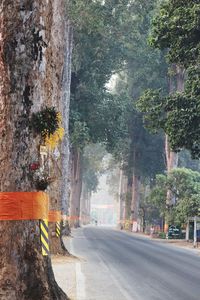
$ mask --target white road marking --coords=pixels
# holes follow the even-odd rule
[[[75,263],[76,281],[76,300],[86,300],[86,296],[85,281],[85,277],[81,269],[81,262],[77,262]],[[70,252],[74,255],[76,255],[73,243],[73,241],[71,238],[70,243]]]
[[[85,277],[81,269],[81,263],[79,262],[77,263],[76,264],[76,299],[79,300],[86,300],[85,285]]]

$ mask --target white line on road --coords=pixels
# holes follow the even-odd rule
[[[76,299],[79,300],[86,300],[85,285],[85,277],[81,269],[81,263],[79,262],[77,263],[76,264]]]
[[[85,277],[81,269],[81,264],[82,263],[78,262],[75,264],[76,280],[76,300],[86,300],[86,296],[85,281]],[[74,241],[70,240],[70,252],[74,255],[76,255],[73,244],[73,242]]]

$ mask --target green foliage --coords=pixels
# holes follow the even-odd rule
[[[149,134],[147,130],[144,129],[142,119],[140,115],[136,115],[132,121],[132,132],[131,136],[132,140],[131,145],[131,149],[129,159],[129,165],[133,167],[134,173],[141,177],[141,179],[147,178],[151,179],[155,178],[155,175],[163,172],[165,168],[164,159],[164,141],[163,136],[159,134],[155,135]]]
[[[195,63],[200,54],[200,5],[199,0],[186,0],[188,1],[180,0],[166,0],[161,4],[158,15],[154,19],[152,23],[152,31],[150,39],[150,44],[157,48],[162,49],[169,49],[168,58],[170,62],[174,63],[178,63],[187,66],[192,63]]]
[[[166,239],[166,233],[164,232],[159,232],[158,237],[158,238],[162,239]]]
[[[200,49],[200,4],[198,0],[190,0],[186,1],[174,0],[169,0],[162,3],[157,15],[154,19],[152,25],[152,32],[150,38],[150,44],[156,48],[163,49],[168,49],[168,58],[171,63],[178,63],[186,68],[187,79],[184,93],[175,93],[166,98],[158,91],[146,91],[139,101],[138,106],[139,110],[143,112],[146,125],[151,131],[156,132],[161,128],[167,133],[172,150],[179,151],[184,147],[190,151],[193,158],[200,158],[200,94],[200,69],[197,63],[199,59]]]
[[[163,128],[165,123],[164,122],[166,115],[166,113],[164,109],[165,107],[165,99],[162,99],[161,94],[160,96],[161,91],[159,90],[153,90],[147,89],[139,99],[136,104],[137,109],[141,112],[144,113],[143,118],[145,122],[145,126],[150,132],[154,133],[154,134],[158,132],[160,128]]]
[[[71,146],[75,146],[77,149],[82,150],[89,142],[89,137],[88,128],[85,122],[82,122],[78,120],[75,120],[73,123],[73,130],[70,131],[70,138]]]
[[[160,216],[162,217],[166,215],[166,204],[167,186],[167,177],[164,175],[160,174],[156,176],[156,184],[152,190],[148,198],[149,203],[154,207],[156,207],[159,211]]]
[[[186,222],[188,217],[195,216],[199,214],[198,209],[200,205],[200,201],[199,198],[200,194],[198,193],[199,194],[192,195],[189,199],[186,197],[182,199],[183,200],[179,202],[175,208],[175,221],[180,224]]]
[[[117,95],[109,93],[106,89],[105,85],[113,74],[126,67],[125,63],[132,55],[135,51],[135,62],[138,56],[135,50],[140,39],[140,43],[146,44],[144,38],[148,30],[147,22],[145,14],[148,10],[153,8],[154,1],[139,1],[120,0],[92,1],[79,0],[71,2],[70,14],[74,24],[74,46],[72,76],[71,91],[70,117],[71,133],[75,123],[74,116],[79,115],[79,121],[85,124],[88,129],[90,142],[104,142],[107,146],[108,150],[119,156],[124,152],[122,144],[129,139],[126,120],[127,118],[127,111],[130,112],[130,97],[125,89]],[[151,56],[147,58],[151,62]],[[145,34],[141,33],[145,30]]]
[[[106,169],[102,161],[106,153],[105,149],[102,145],[98,144],[89,144],[84,148],[83,159],[83,182],[87,191],[90,192],[96,192],[97,190],[98,185],[99,181],[99,177],[104,173]]]
[[[40,134],[45,137],[46,136],[48,135],[49,136],[55,132],[59,127],[59,117],[58,113],[55,108],[56,107],[45,107],[44,109],[36,113],[33,113],[31,121],[31,124],[34,130],[37,134]]]
[[[200,172],[195,172],[189,169],[183,168],[176,168],[171,171],[167,176],[163,175],[158,175],[156,178],[156,184],[152,191],[150,195],[150,199],[151,203],[159,208],[161,214],[171,214],[171,220],[172,220],[180,224],[186,222],[188,217],[192,217],[198,214],[198,210],[200,206]],[[175,200],[175,205],[169,210],[166,206],[166,202],[167,190],[170,190]]]
[[[137,104],[137,108],[144,113],[144,120],[146,127],[153,132],[157,132],[159,129],[163,129],[169,137],[171,149],[177,152],[184,148],[190,151],[193,158],[200,158],[200,96],[199,91],[200,89],[199,78],[200,72],[198,67],[191,67],[188,71],[188,76],[184,93],[176,93],[167,97],[162,96],[160,91],[147,90],[140,98]]]
[[[128,130],[127,141],[129,138],[130,144],[122,143],[121,147],[124,147],[124,151],[122,151],[124,168],[127,174],[131,179],[134,168],[134,172],[143,178],[154,178],[156,173],[163,172],[164,168],[164,154],[163,156],[164,146],[163,138],[159,133],[156,137],[151,134],[144,128],[142,120],[142,114],[137,111],[135,105],[136,101],[141,95],[146,88],[161,88],[166,89],[167,67],[165,62],[163,53],[160,51],[154,51],[147,43],[147,39],[149,32],[151,20],[157,3],[157,1],[134,1],[134,13],[135,17],[134,32],[136,41],[133,44],[128,54],[125,75],[126,73],[127,81],[122,83],[124,84],[124,89],[128,90],[129,95],[132,99],[131,106],[128,107],[128,112],[126,117]],[[122,84],[119,84],[121,90],[123,89]]]
[[[135,101],[145,88],[166,88],[166,78],[167,70],[162,51],[153,51],[147,43],[147,38],[153,13],[158,0],[143,1],[132,1],[128,0],[86,1],[72,1],[71,15],[74,23],[74,45],[70,113],[70,132],[71,140],[78,145],[82,144],[83,148],[89,141],[93,143],[100,142],[104,144],[109,152],[111,152],[118,161],[123,161],[127,174],[133,174],[133,167],[143,177],[153,177],[165,169],[163,152],[164,146],[163,138],[160,134],[154,137],[145,130],[142,123],[142,115],[135,110]],[[117,84],[113,93],[107,91],[106,85],[111,76],[117,72],[125,77],[117,80]],[[87,131],[86,141],[76,135],[76,139],[73,138],[77,121],[84,125],[84,132]]]
[[[200,172],[200,162],[197,158],[196,160],[192,159],[191,158],[190,152],[185,150],[184,150],[180,152],[178,162],[178,166],[179,168],[183,168],[183,167],[191,169],[191,170]]]

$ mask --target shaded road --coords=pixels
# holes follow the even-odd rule
[[[155,241],[107,228],[99,227],[85,227],[74,231],[74,237],[71,241],[71,249],[72,253],[82,258],[76,267],[77,275],[77,289],[78,291],[77,300],[178,300],[200,300],[200,257],[197,251],[179,249],[170,245]]]

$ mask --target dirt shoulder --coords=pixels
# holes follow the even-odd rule
[[[182,248],[194,250],[199,250],[199,255],[200,253],[200,243],[198,244],[196,248],[194,248],[193,243],[193,241],[190,241],[188,242],[184,240],[176,239],[162,239],[154,237],[151,236],[146,234],[140,233],[136,233],[128,231],[122,231],[125,232],[128,234],[153,240],[154,241],[165,243],[169,244],[170,245]]]

